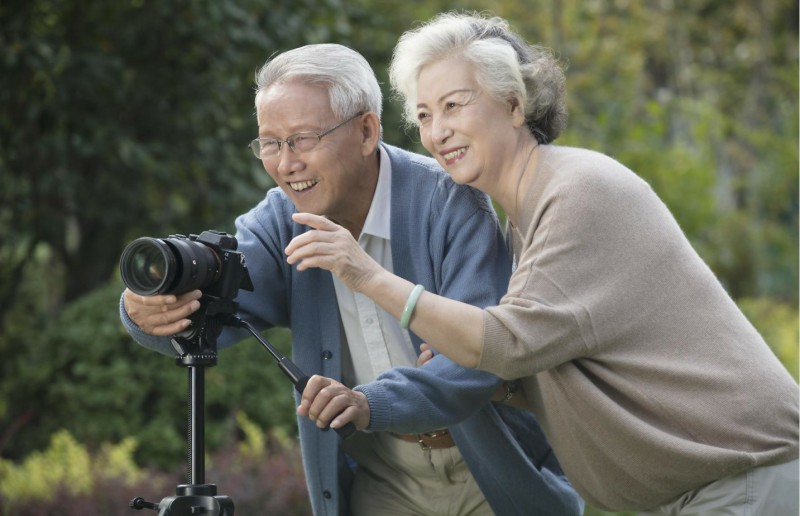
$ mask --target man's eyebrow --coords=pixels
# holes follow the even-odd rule
[[[472,93],[472,90],[468,88],[464,88],[460,89],[457,89],[449,91],[442,95],[436,100],[436,104],[441,102],[448,97],[454,94],[459,93],[468,92]],[[418,103],[416,107],[426,107],[426,103]]]

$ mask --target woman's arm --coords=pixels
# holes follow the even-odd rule
[[[318,267],[334,272],[348,287],[369,297],[390,314],[399,320],[415,285],[385,270],[362,250],[349,231],[321,216],[305,213],[293,214],[294,221],[315,228],[294,238],[285,249],[288,263],[297,265],[298,271]],[[463,367],[476,367],[481,356],[483,332],[483,310],[474,306],[442,297],[428,292],[423,292],[417,302],[410,319],[410,329],[438,351]]]

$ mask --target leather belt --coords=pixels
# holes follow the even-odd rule
[[[418,443],[423,450],[434,449],[442,449],[454,447],[455,443],[450,432],[446,429],[442,429],[431,432],[418,434],[404,434],[392,433],[393,436],[404,441],[409,442]]]

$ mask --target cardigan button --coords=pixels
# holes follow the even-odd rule
[[[324,490],[323,493],[323,497],[327,499],[328,499],[332,498],[332,495],[330,491],[326,490]]]
[[[324,350],[321,355],[323,360],[329,360],[331,359],[333,355],[331,351],[327,350]]]

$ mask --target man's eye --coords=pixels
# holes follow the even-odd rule
[[[452,109],[458,106],[458,104],[454,102],[450,101],[452,102],[447,102],[445,105],[446,109]]]

